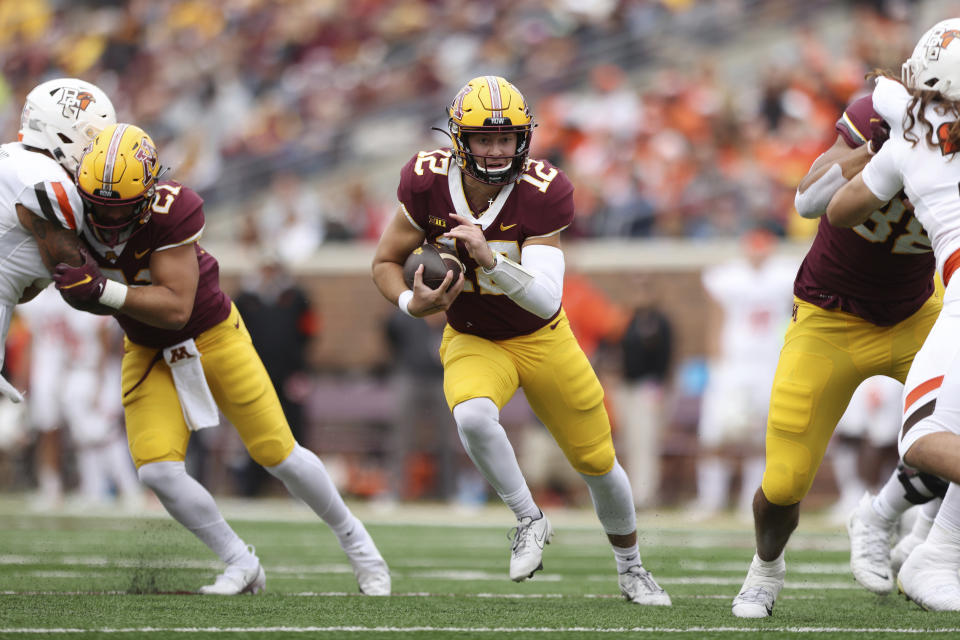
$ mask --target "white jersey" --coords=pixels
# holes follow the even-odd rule
[[[0,341],[5,342],[12,311],[21,298],[26,288],[32,285],[43,287],[51,282],[50,275],[40,257],[38,247],[31,233],[22,227],[17,216],[16,205],[21,204],[31,211],[64,228],[72,229],[79,234],[83,220],[81,199],[72,179],[56,161],[40,153],[26,150],[19,142],[0,145]],[[3,359],[0,348],[0,364]]]
[[[709,447],[735,443],[762,444],[771,388],[793,301],[793,283],[797,268],[795,262],[773,257],[756,268],[744,259],[708,268],[703,275],[703,284],[708,293],[722,308],[723,316],[719,358],[710,363],[708,381],[702,401],[699,428],[700,444]]]
[[[836,428],[835,433],[853,437],[862,437],[867,439],[872,446],[879,447],[891,445],[896,443],[901,420],[901,400],[903,393],[903,384],[892,378],[879,375],[864,380],[855,391],[847,407]]]
[[[104,410],[109,412],[120,406],[119,362],[108,363],[109,355],[105,352],[104,331],[115,324],[114,318],[86,313],[71,308],[61,297],[54,287],[48,287],[33,300],[17,307],[17,314],[23,318],[31,334],[29,390],[27,396],[32,423],[37,430],[46,431],[67,423],[75,441],[84,442],[101,438],[114,422],[103,417]]]
[[[915,145],[904,139],[904,118],[911,101],[910,93],[900,84],[888,79],[879,79],[873,95],[874,108],[891,126],[890,138],[862,170],[863,183],[877,198],[887,200],[903,189],[913,205],[915,216],[927,231],[936,258],[938,272],[943,276],[945,265],[960,247],[960,150],[947,147],[945,127],[955,119],[938,113],[934,103],[923,114],[932,125],[936,147],[926,141],[928,130],[923,124],[914,125],[913,132],[919,140]],[[960,278],[954,277],[946,283],[942,311],[915,358],[906,379],[902,405],[904,424],[910,423],[909,429],[901,429],[899,448],[902,457],[921,437],[939,432],[960,433],[960,423],[955,419],[960,412],[960,342],[956,337],[960,332]]]
[[[793,283],[796,273],[796,263],[771,257],[756,269],[746,260],[740,260],[708,268],[703,275],[703,284],[708,294],[719,304],[723,311],[723,326],[720,344],[720,359],[741,363],[763,363],[775,368],[793,301]]]
[[[915,145],[904,138],[903,122],[912,97],[901,83],[882,77],[877,82],[873,95],[874,109],[891,125],[890,138],[864,168],[862,174],[864,184],[879,199],[888,201],[903,189],[914,207],[914,215],[927,231],[936,258],[938,271],[942,278],[944,263],[960,247],[960,207],[958,203],[958,190],[960,183],[960,149],[931,148],[926,139],[927,129],[918,123],[913,126],[912,133],[920,139]],[[938,130],[942,124],[952,122],[950,116],[939,115],[934,105],[929,107],[924,115],[933,126],[935,140],[939,141]]]

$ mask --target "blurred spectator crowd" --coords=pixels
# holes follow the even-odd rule
[[[374,239],[394,209],[393,189],[400,165],[418,149],[445,145],[430,126],[445,126],[442,108],[466,80],[481,73],[505,75],[524,91],[539,123],[534,139],[534,155],[550,158],[574,178],[580,215],[573,232],[579,236],[702,237],[734,235],[761,222],[781,235],[788,233],[793,189],[812,159],[834,139],[832,124],[852,95],[865,89],[863,75],[874,67],[898,69],[920,30],[914,9],[930,2],[743,0],[503,0],[467,3],[450,0],[0,0],[0,119],[9,139],[16,130],[23,95],[43,78],[73,74],[97,83],[113,97],[120,118],[134,120],[152,134],[175,178],[194,186],[208,201],[209,237],[254,242],[284,243],[294,259],[307,257],[323,242]],[[246,222],[223,226],[233,237],[217,237],[216,216],[238,218]],[[840,29],[824,30],[816,18],[840,13]]]

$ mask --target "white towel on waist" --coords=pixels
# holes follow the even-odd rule
[[[204,375],[200,354],[192,338],[163,349],[164,358],[171,371],[185,420],[191,431],[219,425],[219,412]]]

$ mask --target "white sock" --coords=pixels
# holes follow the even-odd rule
[[[598,476],[593,476],[581,473],[588,486],[595,510],[605,532],[609,535],[626,535],[636,532],[636,516],[632,492],[628,477],[616,458],[613,467],[608,473]]]
[[[542,512],[537,505],[534,500],[528,487],[525,483],[522,487],[512,494],[500,495],[501,499],[513,512],[518,520],[524,517],[530,517],[535,520],[542,516]]]
[[[927,539],[930,540],[934,533],[939,529],[948,533],[954,540],[953,544],[956,545],[960,544],[960,485],[951,483],[948,488],[934,521],[934,525],[929,534]]]
[[[165,461],[145,464],[139,468],[138,474],[142,482],[154,491],[160,501],[171,516],[195,535],[226,563],[246,565],[256,560],[243,541],[224,520],[209,492],[186,472],[184,463],[180,461]]]
[[[782,552],[778,557],[771,561],[764,561],[755,553],[752,563],[754,570],[762,575],[774,575],[784,570],[785,570],[785,552]]]
[[[914,504],[907,500],[904,488],[898,477],[896,469],[873,500],[873,511],[888,524],[892,524]]]
[[[731,463],[718,457],[712,456],[700,460],[697,464],[697,488],[698,492],[697,507],[711,512],[724,509],[727,505],[729,488],[732,471]]]
[[[312,452],[297,444],[289,456],[279,464],[271,467],[266,467],[267,471],[282,481],[290,493],[304,502],[332,529],[339,539],[343,536],[347,536],[354,526],[356,520],[345,504],[320,459]]]
[[[524,479],[511,444],[499,422],[499,410],[490,398],[475,398],[463,402],[452,408],[461,441],[470,458],[518,519],[525,517],[538,517],[541,512],[535,503]]]
[[[634,543],[631,547],[620,547],[611,545],[615,557],[618,573],[625,573],[630,567],[638,565],[642,566],[642,562],[639,553],[638,544]]]
[[[940,508],[941,499],[936,498],[925,504],[922,505],[912,527],[910,534],[918,537],[925,540],[930,531],[937,514]]]

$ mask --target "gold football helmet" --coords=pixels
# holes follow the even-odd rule
[[[505,184],[515,180],[523,170],[529,152],[533,126],[533,119],[525,100],[519,89],[500,76],[480,76],[469,81],[458,93],[448,108],[449,121],[448,126],[455,158],[461,170],[480,181],[489,184]],[[494,157],[478,155],[472,152],[469,145],[469,135],[476,133],[517,133],[517,145],[510,164],[502,168],[488,167],[488,161]]]
[[[98,134],[81,158],[76,177],[76,184],[85,204],[86,219],[91,229],[100,241],[111,247],[125,242],[149,220],[149,207],[154,197],[156,184],[161,170],[156,147],[149,135],[140,128],[129,124],[119,123],[107,127]]]

